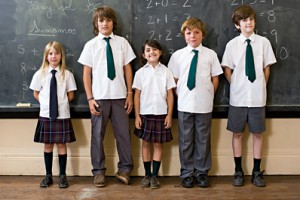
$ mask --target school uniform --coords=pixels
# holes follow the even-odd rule
[[[179,128],[178,137],[181,168],[180,178],[192,177],[193,175],[198,176],[202,174],[207,174],[211,166],[210,132],[213,106],[214,92],[214,88],[211,79],[212,77],[217,76],[223,73],[222,69],[215,52],[201,45],[194,49],[198,50],[198,57],[195,88],[191,90],[187,87],[187,80],[192,59],[194,55],[193,48],[191,46],[187,46],[175,52],[171,57],[168,66],[171,70],[175,78],[178,79],[177,85],[178,103],[178,124]]]
[[[78,60],[81,64],[92,68],[92,89],[93,97],[100,106],[99,111],[102,111],[100,116],[91,115],[92,127],[91,157],[93,169],[92,170],[94,176],[100,173],[105,174],[106,169],[105,166],[105,157],[103,143],[106,126],[109,118],[111,118],[114,132],[116,140],[117,148],[120,160],[118,164],[118,172],[130,172],[133,166],[131,154],[131,148],[129,129],[129,118],[124,107],[127,94],[127,89],[124,74],[124,66],[132,61],[136,57],[129,43],[125,38],[112,34],[110,36],[110,47],[111,45],[114,60],[116,77],[112,80],[107,77],[106,43],[104,39],[105,36],[100,33],[97,36],[86,43],[82,52]]]
[[[164,65],[160,63],[154,68],[153,66],[147,63],[135,73],[133,84],[133,89],[137,89],[141,91],[140,102],[140,113],[142,121],[142,129],[135,129],[134,134],[138,137],[148,142],[162,143],[166,142],[170,142],[173,138],[171,133],[171,129],[166,129],[164,123],[165,118],[167,114],[168,107],[167,102],[167,90],[171,89],[176,87],[172,72]]]
[[[68,143],[76,141],[74,132],[70,117],[70,108],[68,99],[67,94],[68,92],[77,90],[75,80],[73,74],[69,71],[65,69],[65,75],[63,79],[61,71],[58,67],[54,69],[58,72],[55,75],[57,82],[58,113],[57,119],[51,120],[49,116],[49,109],[50,87],[50,82],[52,75],[51,71],[54,68],[50,67],[48,69],[44,70],[41,69],[36,72],[33,77],[29,88],[35,91],[39,91],[39,98],[40,108],[38,124],[36,128],[34,139],[35,142],[48,143]]]
[[[225,51],[222,60],[222,67],[228,67],[233,70],[231,78],[230,89],[230,105],[228,119],[228,125],[231,124],[238,123],[238,121],[233,119],[238,113],[232,115],[232,111],[234,111],[234,107],[246,108],[250,111],[254,111],[259,108],[264,108],[266,104],[267,93],[265,76],[264,73],[264,69],[269,65],[276,63],[276,59],[270,43],[268,39],[257,34],[253,33],[250,37],[253,54],[255,69],[256,78],[254,82],[250,82],[247,77],[245,71],[245,58],[247,42],[246,41],[247,38],[242,34],[234,38],[227,43]],[[263,124],[258,127],[251,128],[251,132],[261,132],[265,130],[264,123],[264,113],[263,116],[259,115],[253,118],[261,118],[259,123],[255,122],[255,124]],[[243,127],[237,129],[241,130],[234,129],[227,126],[231,131],[236,132],[243,132]]]

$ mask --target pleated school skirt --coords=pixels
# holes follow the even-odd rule
[[[145,141],[153,143],[162,143],[169,142],[173,139],[171,131],[171,129],[166,129],[164,123],[164,122],[166,115],[140,115],[140,116],[142,120],[142,125],[141,129],[136,129],[135,127],[134,133],[135,135]]]
[[[71,119],[62,119],[50,120],[50,118],[48,118],[40,117],[38,121],[34,137],[34,142],[50,144],[61,144],[70,143],[76,141],[75,135],[71,121]]]

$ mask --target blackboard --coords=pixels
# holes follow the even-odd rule
[[[131,44],[138,57],[140,56],[142,43],[149,38],[157,40],[163,45],[166,64],[172,52],[185,46],[184,39],[180,33],[180,28],[183,21],[190,17],[198,17],[206,23],[207,35],[203,42],[204,45],[216,51],[220,60],[224,51],[226,43],[238,34],[230,19],[233,9],[240,5],[245,4],[251,5],[257,12],[256,33],[266,37],[271,41],[278,63],[272,66],[268,88],[267,111],[272,112],[300,112],[300,52],[297,48],[300,43],[299,25],[300,21],[300,0],[178,0],[54,0],[50,1],[40,0],[0,0],[0,66],[1,70],[0,77],[0,115],[12,113],[37,112],[39,103],[33,98],[32,91],[28,88],[32,77],[41,64],[44,46],[50,41],[57,40],[64,45],[67,57],[68,68],[74,73],[78,89],[75,99],[71,106],[75,113],[82,112],[88,114],[88,109],[82,79],[82,67],[77,61],[85,43],[93,37],[92,30],[92,12],[97,6],[108,5],[114,8],[117,13],[118,23],[118,34],[126,37]],[[221,75],[219,88],[216,94],[214,113],[226,112],[229,100],[229,87],[223,75]],[[32,108],[15,108],[18,102],[32,103]],[[133,62],[133,70],[136,71],[140,67],[139,58]]]

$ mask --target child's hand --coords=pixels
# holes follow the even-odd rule
[[[137,116],[135,120],[135,126],[137,129],[141,129],[142,124],[142,120],[141,120],[140,116]]]
[[[93,99],[88,102],[89,104],[89,106],[91,114],[96,115],[100,115],[101,113],[99,110],[100,107],[94,99]]]
[[[132,95],[128,95],[126,99],[125,105],[124,108],[126,109],[126,113],[128,116],[131,112],[133,108],[133,99]]]
[[[167,129],[171,128],[172,122],[172,116],[167,115],[164,122],[165,128]]]

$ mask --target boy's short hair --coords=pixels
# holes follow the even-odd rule
[[[181,32],[183,36],[186,30],[186,29],[193,30],[191,29],[195,28],[199,29],[202,33],[202,34],[204,38],[206,34],[205,23],[201,20],[197,18],[188,18],[190,19],[186,19],[183,23],[181,27]]]
[[[242,5],[240,6],[234,10],[233,14],[232,15],[232,22],[236,25],[240,25],[240,20],[245,19],[247,19],[249,17],[253,17],[256,22],[256,14],[253,8],[248,5]]]
[[[93,24],[94,28],[93,33],[96,35],[98,35],[99,32],[98,27],[98,20],[101,19],[109,19],[113,21],[113,32],[115,33],[117,29],[117,19],[115,11],[110,7],[106,6],[103,6],[96,9],[93,14]]]

